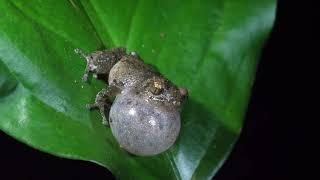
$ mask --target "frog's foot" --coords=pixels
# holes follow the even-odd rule
[[[91,104],[88,104],[87,107],[90,110],[99,109],[100,113],[102,117],[102,123],[105,125],[109,125],[107,116],[108,118],[109,111],[111,107],[112,103],[108,98],[111,97],[115,96],[120,90],[117,86],[113,85],[111,85],[107,88],[104,88],[96,95],[95,102]]]
[[[90,65],[89,67],[90,59],[90,58],[88,54],[87,54],[82,50],[78,48],[73,50],[75,51],[74,52],[80,55],[84,58],[85,58],[86,62],[86,67],[84,71],[84,73],[82,79],[85,82],[89,81],[88,80],[89,72],[91,72]]]
[[[129,53],[131,54],[130,55],[134,57],[139,58],[139,54],[138,56],[137,52],[133,51]]]
[[[102,117],[102,124],[107,126],[109,125],[107,117],[108,115],[108,111],[110,110],[111,104],[110,102],[106,101],[102,102],[96,102],[92,104],[87,104],[86,107],[87,109],[92,110],[99,109],[100,113],[100,114]]]

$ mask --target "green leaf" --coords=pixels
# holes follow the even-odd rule
[[[0,129],[19,140],[37,149],[62,157],[91,161],[106,167],[119,179],[210,179],[217,171],[227,157],[240,133],[260,51],[273,23],[275,14],[275,0],[203,0],[199,1],[185,0],[153,0],[129,0],[125,1],[105,0],[78,1],[74,0],[64,1],[42,1],[38,0],[20,1],[2,0],[0,4]],[[93,101],[96,93],[104,86],[102,82],[93,82],[90,86],[80,81],[86,63],[73,52],[76,47],[90,52],[101,48],[123,46],[131,50],[137,51],[146,62],[154,65],[169,79],[178,85],[189,88],[190,97],[182,113],[182,125],[180,135],[174,146],[164,153],[151,157],[141,157],[130,155],[120,148],[112,135],[110,130],[102,125],[98,112],[90,112],[85,109],[85,104]]]

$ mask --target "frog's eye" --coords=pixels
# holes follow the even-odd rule
[[[158,95],[164,91],[164,87],[165,88],[163,83],[158,81],[154,81],[151,85],[150,92],[155,95]]]

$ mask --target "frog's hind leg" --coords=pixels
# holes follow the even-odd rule
[[[77,48],[73,51],[75,51],[75,53],[79,54],[86,59],[86,66],[82,79],[85,83],[86,82],[88,81],[88,77],[90,72],[89,61],[89,55],[87,55],[87,54],[83,52],[83,50]]]

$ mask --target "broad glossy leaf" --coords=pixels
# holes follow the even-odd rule
[[[215,174],[228,155],[240,132],[260,51],[273,23],[276,3],[274,0],[203,0],[199,1],[165,0],[140,0],[114,1],[116,0],[51,1],[29,0],[31,1],[3,0],[0,4],[0,129],[21,141],[40,150],[62,157],[91,161],[106,167],[119,179],[158,179],[162,178],[173,179],[209,179]],[[154,65],[169,79],[178,85],[189,88],[190,97],[182,113],[182,126],[180,135],[174,146],[164,153],[151,157],[141,157],[130,155],[120,148],[108,128],[104,127],[97,112],[90,112],[85,109],[85,104],[94,100],[95,93],[104,86],[101,82],[94,82],[90,85],[80,82],[85,63],[73,50],[78,47],[89,52],[100,48],[124,46],[131,50],[137,51],[146,62]]]

